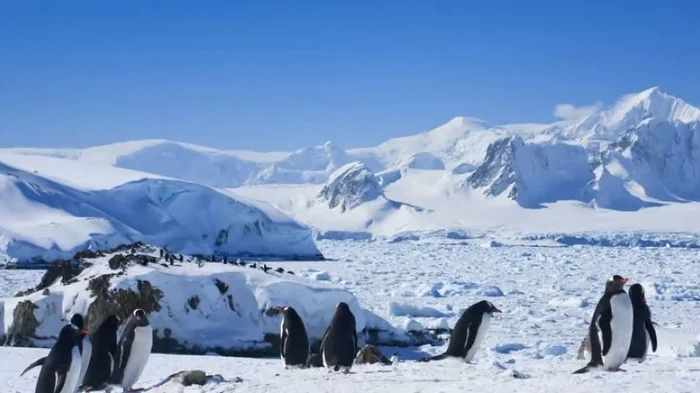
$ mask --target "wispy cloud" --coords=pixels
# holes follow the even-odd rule
[[[577,121],[582,119],[592,114],[601,109],[603,103],[595,103],[591,105],[575,106],[571,104],[557,104],[554,109],[553,113],[555,117],[570,121]]]

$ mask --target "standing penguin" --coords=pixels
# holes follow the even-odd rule
[[[288,306],[278,309],[283,313],[283,318],[280,327],[280,337],[281,335],[280,347],[281,357],[285,366],[290,366],[305,367],[308,361],[310,352],[310,346],[308,336],[304,324],[302,320],[294,308]]]
[[[651,313],[646,301],[644,288],[641,284],[637,283],[629,287],[629,296],[632,304],[634,317],[632,338],[628,354],[628,358],[638,360],[640,364],[645,360],[649,349],[649,344],[651,344],[652,351],[655,352],[657,347],[657,336],[651,318]]]
[[[81,363],[81,356],[79,344],[87,332],[77,330],[73,325],[66,325],[61,329],[57,341],[50,351],[47,357],[40,359],[32,365],[27,368],[22,374],[33,367],[38,364],[43,364],[36,383],[35,393],[74,393],[79,383],[79,378]]]
[[[151,352],[153,340],[152,328],[143,309],[136,309],[133,313],[124,330],[119,340],[117,361],[110,379],[110,384],[117,384],[121,386],[124,391],[130,391],[135,383],[137,382],[146,366]]]
[[[79,346],[81,353],[81,366],[80,373],[78,381],[78,385],[81,384],[86,373],[92,354],[92,343],[90,338],[88,334],[84,334]],[[71,324],[76,327],[77,330],[87,332],[87,331],[84,325],[84,320],[81,314],[75,313],[71,319]]]
[[[107,383],[114,367],[116,363],[117,351],[117,332],[119,325],[119,319],[114,315],[109,315],[103,322],[95,332],[92,338],[92,355],[85,375],[82,381],[81,388],[92,389],[100,389]]]
[[[624,286],[629,280],[618,275],[614,275],[606,283],[606,289],[604,294],[598,302],[589,326],[588,338],[591,350],[591,359],[585,367],[573,372],[577,374],[588,372],[592,368],[603,367],[607,371],[616,371],[626,360],[632,338],[633,324],[633,313],[632,304],[628,295],[624,290]]]
[[[332,368],[335,372],[343,368],[345,372],[349,371],[353,364],[357,349],[357,344],[356,323],[354,315],[346,303],[341,302],[336,305],[334,314],[330,324],[323,337],[320,350],[323,363],[326,368]]]
[[[439,360],[449,357],[456,357],[463,358],[465,362],[471,362],[483,342],[488,331],[493,313],[501,313],[502,311],[497,308],[489,301],[483,300],[472,305],[464,312],[457,322],[452,332],[447,350],[442,354],[422,360],[422,361]]]

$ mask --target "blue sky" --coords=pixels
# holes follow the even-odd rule
[[[588,105],[598,101],[611,104],[619,95],[657,86],[694,104],[700,104],[700,6],[697,2],[601,1],[516,2],[512,1],[256,1],[22,1],[0,0],[0,146],[80,147],[136,139],[165,138],[230,149],[289,150],[332,141],[341,147],[360,147],[432,128],[458,115],[478,117],[493,123],[554,121],[553,110],[556,104]]]

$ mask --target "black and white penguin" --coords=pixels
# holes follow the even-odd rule
[[[119,340],[117,350],[117,360],[110,380],[110,384],[116,384],[121,386],[124,391],[130,391],[134,385],[139,379],[146,366],[151,353],[153,341],[152,328],[143,309],[136,309],[129,320]]]
[[[624,286],[629,280],[618,275],[614,275],[606,283],[605,293],[598,302],[589,326],[588,339],[590,345],[591,359],[585,367],[573,372],[577,374],[584,373],[593,368],[603,367],[605,371],[617,371],[626,360],[632,338],[633,326],[633,309],[629,295],[625,292]]]
[[[646,301],[644,288],[641,284],[637,283],[629,287],[629,296],[632,304],[634,317],[632,338],[627,357],[636,360],[640,363],[646,359],[650,344],[653,352],[655,352],[657,347],[657,338],[655,329],[651,319],[651,313]]]
[[[457,322],[452,332],[447,350],[442,354],[423,360],[422,361],[438,360],[451,357],[463,358],[465,362],[471,362],[484,340],[488,331],[493,314],[502,312],[489,301],[483,300],[472,305],[464,312]]]
[[[290,366],[303,367],[307,365],[310,353],[310,345],[307,333],[303,321],[294,308],[287,306],[278,310],[284,315],[280,325],[280,334],[281,338],[280,345],[281,358],[285,367]]]
[[[92,355],[85,375],[82,381],[81,388],[89,390],[102,388],[108,382],[115,364],[117,355],[117,331],[119,327],[119,319],[114,315],[109,315],[103,322],[95,332],[92,337]]]
[[[42,366],[35,389],[35,393],[74,393],[79,383],[79,379],[81,363],[81,356],[79,344],[87,332],[77,330],[74,326],[69,324],[64,326],[60,332],[57,341],[50,351],[47,357],[38,360],[27,368],[22,374],[40,363]]]
[[[78,330],[85,333],[84,334],[79,346],[81,353],[81,368],[80,375],[78,380],[78,384],[81,384],[87,371],[88,366],[91,358],[92,352],[92,344],[91,339],[87,333],[87,332],[82,315],[76,312],[71,319],[71,324]]]
[[[332,368],[335,372],[342,368],[345,372],[349,371],[353,364],[357,349],[357,342],[356,323],[354,315],[346,303],[341,302],[336,305],[334,314],[330,323],[323,337],[320,350],[323,365],[327,368]]]

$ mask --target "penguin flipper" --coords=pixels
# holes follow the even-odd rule
[[[657,337],[656,332],[654,326],[654,324],[648,319],[645,323],[645,327],[649,335],[652,347],[653,352],[655,352],[657,348]]]
[[[20,378],[22,376],[28,371],[33,368],[44,364],[46,357],[42,357],[31,364],[20,374]]]
[[[281,340],[280,350],[282,357],[285,357],[286,355],[286,350],[287,342],[288,336],[287,338],[287,333],[286,329],[282,329],[282,333]]]
[[[612,341],[612,331],[610,323],[610,319],[606,315],[602,315],[599,321],[599,327],[602,334],[602,355],[605,356],[609,351],[611,347]]]

